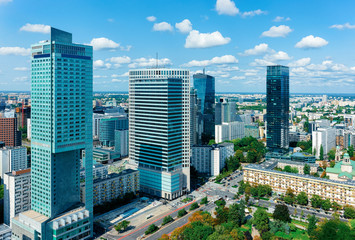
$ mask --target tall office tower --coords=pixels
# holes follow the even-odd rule
[[[167,199],[175,199],[190,190],[190,84],[189,71],[177,69],[153,69],[131,70],[129,74],[129,150],[130,160],[138,164],[138,168],[140,172],[140,187],[141,191]]]
[[[85,239],[92,236],[92,220],[93,214],[92,193],[92,171],[93,167],[92,150],[93,141],[92,133],[93,55],[92,46],[77,44],[72,43],[72,34],[51,27],[50,41],[43,41],[32,46],[31,97],[32,102],[31,117],[32,130],[31,149],[31,210],[21,213],[12,220],[13,235],[20,239]],[[85,153],[84,165],[86,170],[85,183],[86,183],[85,204],[80,203],[80,156],[83,149]]]
[[[28,166],[27,155],[27,151],[26,147],[3,147],[5,148],[0,148],[0,172],[1,182],[3,182],[4,176],[4,174],[8,172],[26,169],[30,166]]]
[[[204,73],[198,73],[193,75],[193,85],[197,92],[197,96],[201,102],[201,110],[203,121],[203,127],[202,142],[207,143],[214,138],[215,134],[215,115],[214,111],[215,95],[215,78],[211,76]]]
[[[275,151],[279,151],[288,148],[289,140],[289,68],[285,66],[277,65],[273,66],[267,66],[267,77],[266,81],[267,97],[267,146],[270,150]]]
[[[196,89],[192,88],[191,87],[190,94],[190,139],[191,139],[190,143],[191,145],[202,144],[203,123],[202,115],[200,110],[201,108],[201,100],[197,97],[197,93]]]
[[[128,130],[128,118],[125,116],[121,117],[112,117],[104,118],[100,119],[99,132],[99,140],[103,146],[111,147],[115,145],[115,130]]]
[[[219,125],[224,123],[228,123],[232,122],[237,121],[236,108],[236,103],[228,100],[227,98],[220,98],[218,102],[215,104],[215,125]]]
[[[12,117],[10,118],[4,117],[0,117],[0,141],[1,141],[5,142],[5,145],[10,147],[21,146],[21,132],[17,130],[17,118]]]

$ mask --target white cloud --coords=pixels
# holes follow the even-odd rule
[[[26,67],[16,67],[15,66],[14,71],[27,71],[30,70]]]
[[[30,79],[29,78],[28,76],[24,76],[20,77],[17,77],[12,81],[17,82],[26,82]]]
[[[193,60],[183,65],[185,67],[200,67],[217,64],[227,64],[238,63],[238,61],[234,56],[230,55],[226,55],[219,57],[215,57],[209,60],[204,60],[200,61],[196,60]]]
[[[131,45],[127,45],[126,47],[122,46],[120,46],[120,50],[123,51],[130,51],[132,47]]]
[[[309,58],[302,58],[293,62],[288,65],[291,67],[303,67],[310,64],[311,60],[311,58],[307,57]]]
[[[272,62],[264,59],[256,59],[251,63],[249,64],[252,66],[265,66],[274,65],[276,64]]]
[[[154,16],[148,16],[146,19],[151,22],[157,21],[155,20],[158,19]]]
[[[269,45],[265,43],[261,43],[261,44],[255,46],[254,48],[245,50],[244,52],[239,54],[240,55],[245,56],[256,55],[260,55],[270,51],[272,50],[267,46]]]
[[[166,22],[163,22],[159,23],[155,23],[153,26],[153,31],[173,31],[173,29],[172,25]]]
[[[246,78],[245,76],[235,76],[230,79],[234,80],[242,80]]]
[[[94,75],[93,77],[94,79],[101,78],[107,78],[107,76],[105,75]]]
[[[192,30],[189,34],[186,39],[185,46],[185,48],[205,48],[223,45],[227,44],[232,40],[228,37],[223,37],[222,34],[218,31],[216,31],[212,33],[200,33],[196,30]]]
[[[127,64],[131,62],[131,58],[127,56],[122,56],[124,57],[112,57],[108,59],[106,59],[106,60],[116,64]]]
[[[269,30],[262,33],[262,36],[267,37],[286,37],[289,33],[293,31],[289,26],[283,25],[279,25],[281,26],[272,26]]]
[[[267,54],[264,58],[265,60],[273,62],[273,61],[277,61],[290,60],[291,58],[286,52],[282,51],[279,51],[272,54],[268,55]]]
[[[126,82],[129,80],[116,79],[112,79],[112,82]]]
[[[277,22],[286,21],[290,21],[291,19],[289,17],[285,18],[285,17],[278,16],[272,21]]]
[[[298,42],[295,46],[297,48],[307,48],[305,49],[314,48],[319,48],[327,45],[328,43],[325,39],[318,37],[314,37],[313,35],[309,35],[309,36],[302,38],[302,40]]]
[[[31,51],[30,49],[26,49],[21,47],[0,47],[0,55],[19,55],[23,56],[30,55]]]
[[[94,50],[114,49],[118,48],[121,45],[118,43],[114,42],[114,41],[107,38],[102,37],[100,38],[95,38],[91,40],[90,45],[92,45]]]
[[[112,18],[107,19],[108,22],[114,22],[114,19]]]
[[[0,0],[0,4],[3,4],[8,3],[13,1],[11,0]]]
[[[175,24],[175,27],[182,33],[190,33],[188,32],[192,31],[192,24],[188,19],[184,19],[182,22],[178,23]]]
[[[112,66],[112,64],[108,63],[106,63],[102,60],[97,60],[93,62],[93,67],[97,69],[98,68],[103,68],[110,69]]]
[[[49,25],[39,24],[33,24],[27,23],[27,24],[21,27],[20,30],[21,31],[34,32],[48,34],[46,33],[50,33],[50,27]]]
[[[132,63],[128,65],[129,68],[146,67],[152,67],[156,66],[156,59],[154,58],[145,58],[141,57],[143,58],[134,59]],[[172,64],[171,60],[167,58],[162,58],[164,59],[158,59],[158,66],[163,67],[161,66],[165,66],[172,65]]]
[[[267,14],[267,12],[265,11],[263,11],[259,9],[251,11],[241,13],[241,16],[244,17],[252,17],[256,15]]]
[[[340,30],[349,29],[355,29],[355,25],[351,25],[350,23],[346,23],[344,24],[336,24],[329,27],[331,28],[335,28]]]
[[[217,0],[216,5],[216,9],[219,15],[229,15],[233,16],[238,14],[239,13],[239,9],[236,7],[235,3],[231,0]]]

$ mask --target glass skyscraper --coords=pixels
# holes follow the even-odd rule
[[[284,149],[288,148],[289,142],[289,68],[286,66],[277,65],[275,66],[267,66],[267,77],[266,81],[267,97],[267,146],[270,150],[275,151],[280,151]]]
[[[93,212],[92,193],[92,171],[93,167],[92,150],[92,105],[93,83],[93,51],[91,46],[76,44],[72,43],[72,34],[51,27],[50,41],[43,41],[38,44],[32,45],[31,70],[31,122],[32,126],[31,153],[31,210],[20,214],[18,219],[14,219],[12,223],[19,227],[26,225],[18,232],[14,231],[13,236],[26,239],[38,239],[62,239],[75,236],[79,239],[84,239],[92,236],[92,218]],[[80,161],[81,151],[85,151],[84,166],[86,170],[85,182],[86,187],[84,204],[80,202]]]
[[[201,102],[201,111],[203,120],[203,124],[202,143],[207,143],[214,138],[215,134],[215,117],[214,113],[215,93],[215,78],[211,76],[204,73],[198,73],[193,75],[193,82],[194,88],[197,92],[197,96]]]
[[[138,164],[138,168],[140,173],[140,187],[143,192],[168,199],[174,199],[182,195],[185,191],[189,191],[190,184],[190,92],[189,71],[177,69],[163,69],[153,69],[131,70],[129,73],[129,155],[131,160]]]

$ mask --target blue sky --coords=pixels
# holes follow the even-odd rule
[[[265,66],[269,64],[281,64],[290,66],[290,92],[323,93],[354,93],[355,87],[355,16],[353,12],[355,8],[355,1],[351,0],[336,1],[332,0],[313,1],[305,0],[292,1],[270,0],[122,0],[85,1],[81,0],[70,1],[66,0],[0,0],[0,90],[30,90],[30,62],[29,49],[31,44],[49,38],[48,25],[73,33],[73,42],[92,44],[94,48],[94,91],[128,91],[128,69],[149,67],[155,64],[155,56],[158,51],[160,64],[166,67],[187,68],[193,73],[200,71],[205,67],[207,72],[216,77],[216,92],[265,92]]]

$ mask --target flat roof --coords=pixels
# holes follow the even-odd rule
[[[48,220],[50,218],[46,216],[33,210],[29,210],[29,211],[22,212],[21,214],[36,221],[37,222],[42,223]]]

